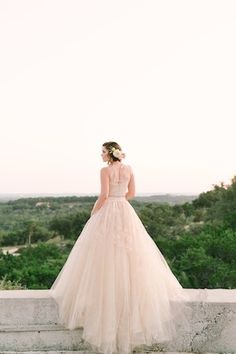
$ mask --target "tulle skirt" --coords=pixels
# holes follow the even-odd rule
[[[189,300],[182,287],[170,269],[164,257],[147,231],[131,204],[123,197],[109,197],[103,206],[89,218],[73,247],[63,267],[49,290],[50,294],[58,304],[59,322],[69,329],[83,328],[82,338],[91,345],[92,349],[105,354],[119,353],[130,354],[136,346],[162,343],[173,339],[178,333],[179,326],[188,328],[191,309],[187,302]]]

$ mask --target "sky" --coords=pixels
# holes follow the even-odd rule
[[[100,169],[108,164],[101,159],[102,143],[109,141],[117,141],[127,155],[123,162],[131,165],[135,176],[136,194],[157,193],[198,194],[212,189],[214,184],[224,183],[229,184],[236,173],[235,157],[236,145],[235,131],[236,125],[236,2],[228,0],[177,0],[133,0],[106,1],[39,0],[0,0],[0,193],[62,193],[91,194],[100,192]]]

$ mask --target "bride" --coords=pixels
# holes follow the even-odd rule
[[[100,194],[93,207],[91,215],[77,239],[63,267],[49,290],[50,294],[58,304],[59,318],[60,323],[70,330],[83,327],[82,338],[92,346],[93,350],[108,354],[118,353],[127,354],[131,353],[136,346],[157,344],[171,340],[177,336],[179,325],[189,326],[187,312],[192,310],[186,304],[187,298],[180,283],[171,271],[164,257],[146,229],[129,201],[135,196],[135,177],[132,167],[122,162],[125,155],[117,142],[109,141],[102,144],[102,159],[108,166],[100,168],[100,181],[101,185]]]

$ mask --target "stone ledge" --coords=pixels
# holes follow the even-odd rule
[[[80,353],[91,353],[90,348],[81,338],[82,328],[71,331],[58,324],[58,316],[57,305],[54,300],[49,294],[49,290],[6,290],[0,292],[0,353],[28,353],[32,352],[36,354],[38,349],[41,353]],[[148,352],[161,352],[163,351],[171,353],[175,352],[224,353],[236,353],[236,289],[183,289],[189,294],[191,299],[190,303],[193,309],[193,316],[191,320],[191,326],[188,333],[183,333],[174,341],[159,347],[151,347],[147,348]],[[146,348],[141,347],[137,352],[141,353],[146,351]]]
[[[92,352],[82,351],[43,351],[39,351],[21,352],[11,352],[7,351],[5,352],[0,352],[0,354],[43,354],[41,353],[46,354],[92,354]],[[159,352],[159,354],[192,354],[194,353],[186,352]],[[229,353],[221,352],[220,354],[236,354],[236,352]],[[220,353],[214,353],[206,352],[203,354],[218,354]],[[149,351],[148,352],[150,354],[156,353],[157,352]],[[139,354],[146,354],[147,352],[139,352]]]

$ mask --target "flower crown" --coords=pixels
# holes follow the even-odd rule
[[[116,147],[111,147],[111,149],[109,149],[109,152],[115,157],[120,159],[125,157],[125,153],[124,153],[119,149],[114,148]]]

